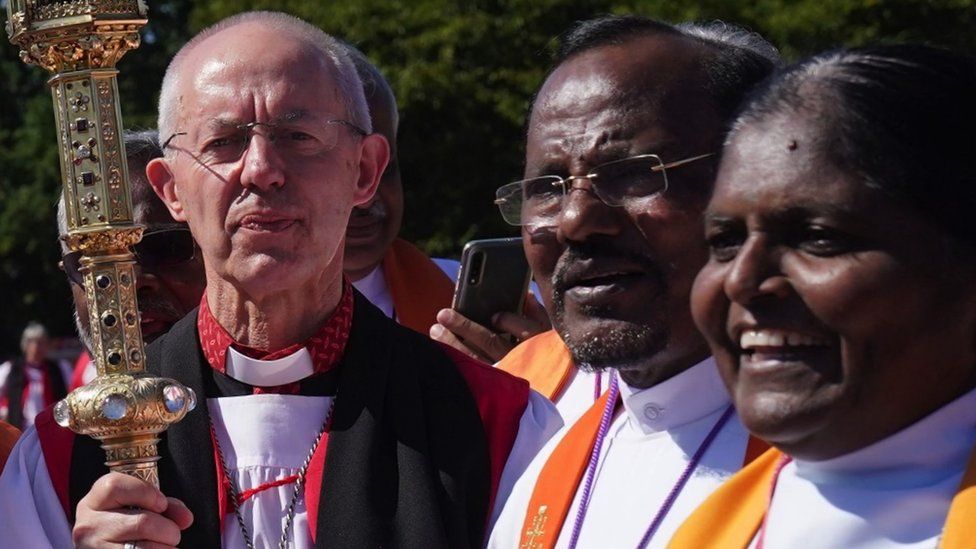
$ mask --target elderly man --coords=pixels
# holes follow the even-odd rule
[[[410,243],[398,237],[404,210],[403,189],[397,154],[397,133],[399,118],[395,96],[387,81],[376,67],[358,50],[349,46],[350,56],[362,81],[374,131],[387,139],[390,147],[390,159],[383,173],[375,194],[371,200],[353,209],[346,232],[344,255],[344,271],[356,289],[389,317],[424,335],[435,322],[438,310],[450,306],[459,265],[458,261],[430,258]]]
[[[165,158],[150,162],[148,176],[176,221],[188,221],[204,260],[208,288],[197,312],[187,316],[148,349],[148,370],[186,383],[199,394],[200,406],[166,432],[160,447],[160,491],[133,477],[104,471],[101,452],[92,440],[71,435],[47,422],[23,436],[0,479],[0,528],[9,544],[24,546],[48,541],[56,546],[171,545],[198,547],[270,545],[305,547],[480,547],[493,497],[503,499],[513,478],[559,421],[550,404],[515,377],[471,361],[388,319],[351,288],[342,275],[342,241],[351,209],[370,200],[389,156],[386,139],[372,132],[361,83],[342,45],[309,24],[288,15],[259,12],[236,15],[202,32],[181,49],[168,68],[160,98],[160,133],[168,136]]]
[[[526,252],[538,282],[551,297],[554,327],[568,351],[558,346],[554,333],[522,344],[537,351],[520,353],[528,372],[571,366],[589,372],[611,371],[608,391],[576,421],[551,440],[518,482],[491,535],[491,547],[659,547],[704,497],[751,458],[749,438],[737,417],[705,343],[692,322],[688,300],[693,278],[707,258],[701,216],[714,180],[716,161],[726,126],[742,96],[775,67],[776,51],[761,39],[722,25],[674,27],[637,17],[610,17],[582,23],[565,37],[558,63],[537,94],[528,123],[525,180],[498,190],[500,205],[508,221],[522,225]],[[571,382],[590,384],[593,379],[577,375]]]
[[[154,191],[146,177],[146,166],[151,160],[162,156],[157,133],[154,129],[141,131],[126,131],[123,136],[128,161],[134,222],[145,227],[142,241],[135,246],[138,302],[143,340],[149,343],[168,331],[176,322],[195,308],[199,303],[205,287],[203,264],[187,224],[176,222]],[[80,252],[68,252],[62,241],[63,256],[61,264],[71,287],[75,308],[75,318],[77,330],[85,349],[76,363],[69,390],[88,383],[94,378],[95,369],[88,351],[92,347],[86,298],[79,264]],[[63,236],[68,232],[63,196],[58,205],[58,233]]]
[[[33,425],[36,416],[44,409],[67,395],[67,382],[70,378],[70,364],[64,361],[53,360],[48,357],[49,340],[47,329],[39,323],[32,322],[27,325],[22,333],[20,344],[22,355],[18,357],[0,364],[0,420],[4,420],[20,429]]]

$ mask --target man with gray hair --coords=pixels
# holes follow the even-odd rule
[[[203,264],[187,224],[175,221],[146,178],[146,166],[151,160],[162,156],[157,132],[153,130],[129,131],[122,135],[127,157],[134,223],[144,226],[143,239],[134,247],[136,266],[136,282],[141,331],[145,342],[150,343],[168,331],[175,323],[198,305],[205,286]],[[70,252],[63,241],[61,266],[68,280],[75,307],[75,320],[78,334],[85,348],[76,362],[69,391],[91,381],[96,373],[88,351],[92,349],[87,304],[79,261],[81,252]],[[68,232],[63,196],[58,202],[58,221],[59,235],[63,236]]]
[[[522,228],[524,248],[556,329],[527,340],[505,357],[498,367],[526,376],[537,388],[546,387],[568,417],[580,416],[549,441],[518,482],[491,535],[490,547],[663,547],[684,518],[720,483],[756,455],[758,447],[739,422],[706,344],[691,320],[689,297],[693,279],[708,257],[702,222],[726,128],[743,96],[777,65],[775,50],[756,36],[722,24],[672,26],[636,16],[616,16],[582,22],[564,37],[558,60],[534,100],[528,123],[524,180],[500,187],[496,196],[505,220]],[[608,378],[602,397],[597,384],[600,374]]]
[[[520,379],[475,362],[391,321],[355,291],[343,276],[342,243],[351,209],[370,200],[390,154],[385,138],[372,132],[361,83],[341,43],[301,20],[279,13],[253,12],[231,17],[201,32],[179,51],[166,72],[160,99],[160,131],[166,156],[149,162],[148,178],[176,221],[187,221],[201,252],[208,286],[198,308],[147,349],[147,370],[157,375],[178,379],[195,390],[200,405],[165,433],[159,447],[160,490],[134,477],[107,472],[97,442],[61,429],[49,418],[25,434],[0,477],[0,530],[10,546],[135,547],[139,546],[480,547],[492,500],[503,498],[528,459],[560,422],[552,406]]]

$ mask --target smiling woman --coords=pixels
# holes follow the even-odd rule
[[[705,216],[710,259],[697,278],[692,295],[693,314],[710,345],[745,426],[777,447],[766,458],[730,481],[682,528],[673,547],[934,547],[949,513],[959,513],[957,493],[976,440],[976,249],[970,222],[976,203],[975,141],[970,133],[976,125],[976,63],[969,57],[927,47],[889,46],[825,54],[785,70],[755,96],[739,118],[724,151],[715,190]],[[962,533],[950,518],[941,546],[976,546],[971,514]],[[707,525],[707,542],[690,537]],[[736,515],[714,512],[735,505]]]

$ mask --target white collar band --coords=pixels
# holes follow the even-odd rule
[[[308,348],[303,347],[291,355],[275,360],[260,360],[249,357],[237,351],[233,347],[229,347],[226,357],[225,374],[234,379],[253,386],[264,387],[273,387],[293,383],[311,376],[314,372],[314,368]]]

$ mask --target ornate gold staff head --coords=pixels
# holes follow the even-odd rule
[[[115,64],[129,50],[140,46],[139,29],[146,24],[147,5],[141,0],[8,0],[7,32],[12,42],[19,46],[22,61],[41,66],[55,74],[49,81],[54,99],[68,227],[65,241],[71,251],[82,251],[81,266],[88,303],[97,375],[92,383],[77,390],[56,405],[54,412],[58,424],[99,439],[109,455],[107,463],[112,469],[134,475],[159,486],[156,468],[158,435],[195,406],[194,391],[173,380],[153,377],[145,373],[145,356],[141,335],[131,246],[141,239],[142,227],[134,226],[119,106]]]

